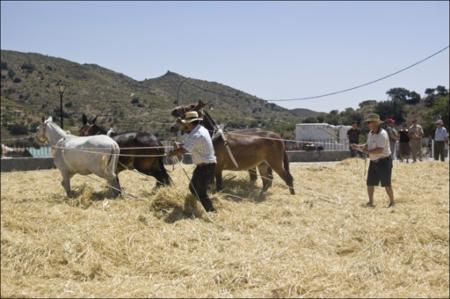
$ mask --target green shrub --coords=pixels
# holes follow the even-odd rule
[[[9,132],[13,135],[24,135],[28,133],[28,127],[23,124],[12,124],[8,126],[8,128]]]
[[[17,91],[13,88],[9,88],[4,90],[3,89],[3,94],[5,97],[9,97],[10,95],[15,93]]]
[[[21,65],[21,69],[28,73],[29,74],[30,74],[34,71],[35,67],[33,64],[29,63],[25,63]]]
[[[12,70],[10,70],[12,69],[8,70],[8,75],[10,79],[13,79],[14,78],[16,73]]]

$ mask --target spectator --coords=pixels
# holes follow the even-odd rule
[[[356,122],[352,122],[352,128],[351,128],[347,131],[347,135],[349,142],[350,145],[353,144],[358,144],[359,142],[359,136],[361,131],[358,127],[358,123]],[[362,153],[361,152],[354,149],[350,146],[349,146],[350,153],[351,157],[355,157],[357,154],[361,157],[362,157]]]
[[[399,136],[397,131],[395,128],[395,120],[393,119],[389,119],[385,122],[387,123],[386,130],[388,134],[391,153],[392,160],[393,158],[394,160],[394,155],[396,152],[396,144],[399,139]]]
[[[439,155],[441,161],[445,161],[445,144],[448,144],[448,133],[446,129],[443,125],[443,122],[440,118],[436,123],[436,128],[434,134],[434,158],[436,161],[439,160]]]
[[[429,136],[427,144],[427,151],[426,156],[430,158],[433,158],[432,148],[433,138],[434,132]]]
[[[409,129],[409,133],[410,143],[409,141],[412,156],[413,160],[413,162],[416,162],[417,158],[421,161],[422,161],[422,138],[424,134],[423,130],[421,125],[417,124],[417,119],[412,120],[412,124]]]
[[[410,150],[409,141],[410,141],[408,132],[408,128],[406,123],[405,122],[402,126],[401,130],[399,132],[399,158],[402,163],[404,158],[406,158],[406,163],[409,163],[408,159],[410,154]]]

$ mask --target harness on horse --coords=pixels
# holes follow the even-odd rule
[[[220,129],[217,124],[215,122],[209,115],[205,110],[203,113],[203,114],[208,117],[214,128],[215,132],[213,133],[213,137],[212,139],[214,140],[220,136],[221,137],[222,137],[224,144],[229,156],[233,163],[235,167],[236,168],[240,167],[239,166],[232,152],[227,139],[221,127]]]

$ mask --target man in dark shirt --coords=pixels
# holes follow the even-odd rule
[[[347,131],[347,135],[349,142],[349,144],[359,144],[359,136],[361,131],[360,130],[358,127],[358,123],[357,122],[353,122],[352,124],[352,128],[351,128]],[[359,151],[354,150],[350,145],[349,148],[351,157],[355,157],[357,154],[361,157],[362,157],[362,153]]]
[[[406,159],[406,163],[408,163],[408,158],[410,154],[410,148],[409,143],[410,139],[409,136],[408,127],[406,123],[405,122],[402,126],[401,130],[399,132],[399,157],[401,162],[403,162],[403,159]]]

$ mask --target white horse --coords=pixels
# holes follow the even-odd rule
[[[120,149],[117,143],[112,139],[105,135],[100,135],[80,137],[69,134],[52,121],[52,117],[50,117],[39,126],[35,137],[38,142],[43,144],[48,143],[52,148],[52,154],[55,166],[59,169],[63,177],[62,184],[68,196],[70,196],[70,179],[75,174],[87,175],[93,173],[107,180],[112,189],[113,195],[116,196],[121,193],[121,189],[117,175],[116,170]]]

